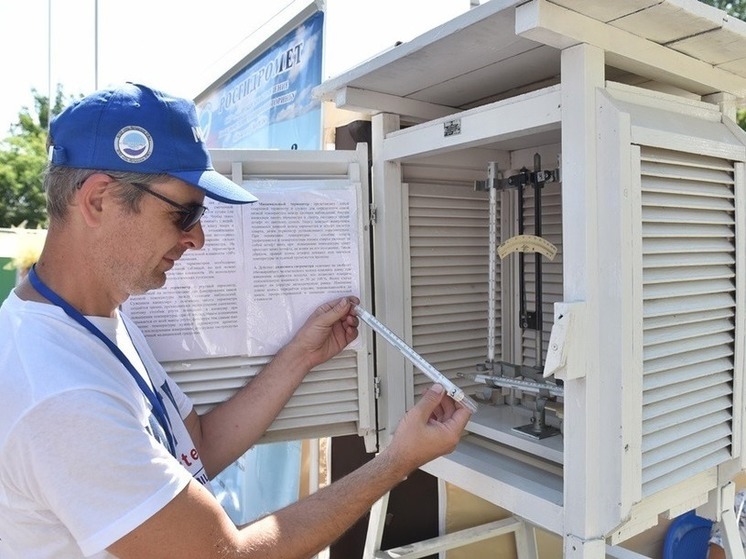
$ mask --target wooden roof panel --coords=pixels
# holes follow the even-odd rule
[[[616,1],[612,2],[608,1],[590,0],[550,0],[555,4],[580,13],[597,20],[604,22],[608,22],[646,9],[661,3],[662,0],[634,0]]]
[[[314,90],[321,99],[333,100],[340,91],[348,87],[449,107],[468,108],[485,101],[551,83],[560,74],[560,49],[579,41],[571,31],[566,42],[547,43],[540,37],[516,31],[516,9],[526,4],[526,0],[489,0],[454,19],[353,68],[342,75],[327,80]],[[696,0],[530,0],[546,7],[577,15],[608,25],[609,30],[636,36],[726,72],[717,76],[703,70],[699,76],[689,76],[689,72],[682,70],[683,82],[694,84],[692,91],[706,93],[720,90],[746,92],[746,81],[741,85],[730,77],[746,78],[746,22],[729,17],[723,12]],[[624,58],[609,50],[607,60],[610,66],[620,63],[619,70],[629,72],[630,68],[624,65]],[[669,57],[667,72],[652,72],[659,76],[668,76],[676,85],[676,71]],[[541,23],[557,33],[562,33],[559,21],[549,18]],[[626,56],[644,56],[644,49],[626,50]],[[376,112],[379,107],[355,107]],[[601,37],[609,35],[594,27]],[[586,39],[597,36],[590,34],[580,35]],[[657,58],[650,63],[652,68],[656,67]],[[603,41],[607,49],[614,46]]]
[[[519,55],[503,59],[492,64],[464,74],[460,74],[452,78],[423,89],[411,95],[413,99],[462,108],[467,108],[481,102],[487,93],[490,98],[501,97],[509,93],[519,92],[528,86],[527,77],[534,77],[531,83],[559,81],[560,55],[558,50],[543,46],[536,47]],[[454,99],[459,101],[457,105],[452,104]]]
[[[731,62],[725,63],[718,65],[718,67],[724,70],[729,71],[739,76],[746,78],[746,56]]]
[[[610,23],[613,26],[663,45],[685,38],[720,29],[722,22],[708,17],[709,13],[704,13],[699,17],[694,13],[685,9],[681,6],[668,3],[659,3],[644,10],[627,15]],[[697,4],[701,4],[698,0],[694,0]]]
[[[683,38],[667,45],[673,49],[691,56],[696,56],[704,61],[718,66],[735,61],[742,60],[746,57],[746,46],[743,41],[746,36],[746,22],[738,20],[731,21],[740,25],[729,25],[698,35]],[[740,67],[740,75],[746,75],[746,63]],[[737,27],[743,28],[738,31]],[[733,68],[738,69],[737,65]]]

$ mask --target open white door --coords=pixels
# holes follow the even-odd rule
[[[211,150],[214,168],[258,195],[261,201],[243,207],[208,202],[209,210],[203,219],[207,241],[203,250],[186,253],[172,273],[165,288],[129,300],[126,310],[141,327],[167,371],[202,411],[227,399],[254,377],[318,304],[332,298],[328,293],[358,293],[364,306],[370,294],[369,274],[367,145],[360,145],[355,151],[293,151]],[[376,448],[375,400],[370,331],[361,327],[359,339],[337,357],[311,371],[262,439],[266,442],[355,434],[364,436],[368,451]],[[297,247],[319,241],[324,250],[308,254]],[[335,252],[341,254],[341,262],[328,255]]]

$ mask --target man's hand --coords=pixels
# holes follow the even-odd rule
[[[384,452],[390,454],[389,458],[403,469],[404,475],[430,461],[454,450],[471,415],[470,410],[457,404],[445,394],[444,388],[437,383],[424,392],[420,401],[408,411],[397,427],[390,445]]]
[[[208,474],[213,477],[234,461],[258,441],[311,369],[336,355],[357,337],[358,318],[350,313],[359,300],[354,297],[346,297],[322,305],[315,311],[287,345],[281,349],[268,365],[241,390],[231,398],[201,416],[193,412],[184,420]]]
[[[176,556],[204,559],[298,559],[310,557],[337,539],[381,497],[421,464],[453,450],[470,415],[468,410],[454,404],[439,385],[434,385],[406,415],[398,426],[391,445],[374,458],[346,476],[304,498],[241,529],[236,528],[214,498],[194,480],[166,506],[109,548],[114,555],[123,559],[171,559]]]
[[[358,336],[358,318],[351,313],[353,306],[359,303],[357,297],[343,297],[343,298],[323,304],[310,316],[288,345],[287,348],[300,353],[309,365],[309,369],[325,362],[339,353]]]

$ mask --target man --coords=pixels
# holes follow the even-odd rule
[[[418,466],[453,450],[468,419],[468,411],[453,404],[439,385],[433,386],[399,424],[391,444],[374,459],[345,478],[288,507],[242,528],[235,527],[210,493],[208,480],[254,445],[310,369],[331,358],[356,338],[358,321],[352,307],[358,301],[351,296],[321,306],[256,378],[234,397],[201,417],[156,362],[140,331],[117,309],[130,296],[163,286],[169,271],[186,250],[202,248],[205,236],[200,224],[205,196],[225,203],[248,203],[255,197],[213,170],[199,131],[193,103],[139,85],[127,84],[119,88],[98,92],[72,105],[53,121],[50,131],[50,162],[45,182],[50,222],[46,243],[36,267],[0,308],[0,555],[4,558],[237,558],[310,557],[338,537],[380,497]]]

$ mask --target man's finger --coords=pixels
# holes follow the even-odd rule
[[[317,317],[321,326],[331,326],[344,317],[349,313],[351,306],[350,300],[345,296],[336,302],[322,306],[317,312]]]
[[[417,409],[420,414],[425,418],[429,418],[435,411],[441,403],[445,395],[445,390],[442,385],[435,383],[427,390],[423,394],[421,399],[413,409]]]

